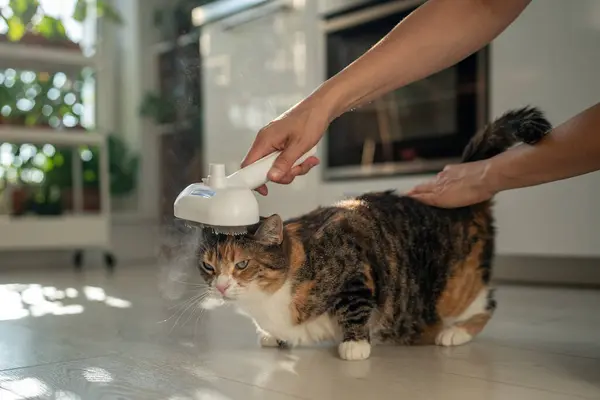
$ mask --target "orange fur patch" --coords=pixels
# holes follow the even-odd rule
[[[432,325],[426,326],[421,334],[417,340],[414,344],[417,345],[432,345],[436,343],[436,339],[438,335],[444,327],[442,323],[437,323]]]
[[[301,241],[293,237],[289,237],[289,246],[287,250],[288,257],[289,261],[290,272],[290,276],[294,276],[297,270],[304,265],[306,258],[305,249]]]
[[[277,270],[265,269],[257,280],[259,287],[263,290],[269,293],[273,293],[277,291],[282,286],[285,281],[286,276],[282,272]]]
[[[438,314],[441,318],[456,317],[463,313],[467,307],[471,304],[484,287],[484,283],[482,277],[482,272],[479,267],[485,241],[481,240],[474,244],[467,258],[451,267],[451,276],[446,284],[446,286],[439,299],[437,305],[437,310]]]
[[[371,271],[371,266],[367,264],[364,265],[365,282],[368,289],[373,293],[375,292],[375,286]]]
[[[291,236],[295,236],[303,225],[301,223],[297,222],[293,222],[285,225],[284,228],[285,233]]]
[[[456,325],[463,328],[473,337],[480,333],[486,325],[491,318],[491,314],[487,313],[478,314],[473,316],[469,320],[458,323]]]
[[[292,321],[296,324],[300,324],[306,321],[310,316],[310,314],[307,309],[310,299],[310,294],[313,289],[315,285],[315,281],[307,281],[309,282],[304,282],[298,285],[295,289],[290,307],[291,307]]]

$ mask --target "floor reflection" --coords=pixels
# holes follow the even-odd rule
[[[80,300],[85,300],[89,302],[100,302],[110,307],[117,308],[128,308],[132,305],[130,301],[112,296],[107,296],[103,288],[87,286],[83,287],[84,299],[80,299],[80,290],[70,287],[63,290],[52,286],[45,286],[34,283],[27,284],[15,283],[0,285],[0,321],[16,320],[28,317],[41,317],[47,315],[55,316],[81,314],[85,309]]]

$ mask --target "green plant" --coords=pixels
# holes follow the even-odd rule
[[[11,89],[3,85],[0,85],[0,105],[4,106],[12,102],[14,98],[11,93]]]
[[[8,17],[0,12],[0,19],[3,19],[8,27],[7,36],[10,41],[16,42],[22,39],[28,31],[42,36],[47,39],[53,40],[66,38],[66,30],[63,22],[59,19],[45,14],[38,0],[10,0],[8,8],[9,8]],[[92,2],[88,0],[77,0],[72,17],[76,21],[83,22],[87,17],[90,7],[95,7],[97,16],[118,24],[122,23],[122,19],[118,12],[105,1],[99,0]]]
[[[62,149],[56,152],[53,156],[48,158],[46,174],[42,186],[46,192],[54,188],[62,189],[73,187],[72,165],[73,161],[73,152],[77,151],[82,160],[82,184],[84,188],[99,188],[99,178],[100,172],[99,167],[100,153],[97,148],[82,147],[78,149]],[[126,142],[119,135],[109,135],[108,140],[110,191],[112,196],[124,196],[130,194],[136,187],[139,164],[139,156],[130,150]]]
[[[17,71],[13,69],[0,70],[0,112],[8,123],[31,126],[42,126],[70,128],[79,126],[85,109],[82,97],[82,91],[85,85],[93,76],[92,70],[85,69],[77,77],[69,77],[61,72],[51,74],[43,72],[37,73],[30,71]]]
[[[145,94],[140,107],[140,115],[153,120],[158,124],[162,124],[173,123],[176,118],[176,110],[172,102],[165,98],[160,96],[157,93],[149,92]]]

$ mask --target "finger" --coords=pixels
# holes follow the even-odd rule
[[[432,193],[420,193],[418,194],[414,194],[410,196],[412,198],[427,205],[439,207],[439,202],[436,196]]]
[[[244,158],[241,164],[242,168],[250,164],[251,164],[267,155],[268,155],[275,151],[276,149],[264,139],[265,131],[261,131],[256,137],[248,152]]]
[[[294,175],[290,172],[280,179],[277,183],[280,184],[286,185],[292,183],[296,176]]]
[[[268,176],[270,180],[279,183],[282,178],[291,171],[293,164],[307,151],[304,147],[297,143],[290,143],[290,145],[278,156],[269,172]]]
[[[255,189],[258,193],[264,196],[268,195],[268,189],[266,185],[263,185]]]
[[[314,156],[310,156],[312,157],[307,158],[304,162],[292,168],[291,173],[295,176],[299,176],[307,174],[311,169],[320,164],[320,160],[316,157]]]
[[[428,193],[432,193],[436,184],[435,181],[429,181],[414,187],[406,193],[407,196],[414,197],[414,196],[423,194]]]
[[[310,169],[318,165],[320,161],[317,157],[311,156],[302,163],[293,167],[290,172],[284,175],[277,183],[282,184],[290,184],[298,176],[304,175],[310,171]]]

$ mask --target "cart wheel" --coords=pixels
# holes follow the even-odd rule
[[[112,253],[107,252],[105,253],[104,254],[104,259],[106,267],[109,272],[113,272],[116,264],[116,259]]]
[[[83,251],[77,250],[79,251],[76,251],[73,257],[73,261],[74,267],[76,271],[81,271],[83,266]]]

